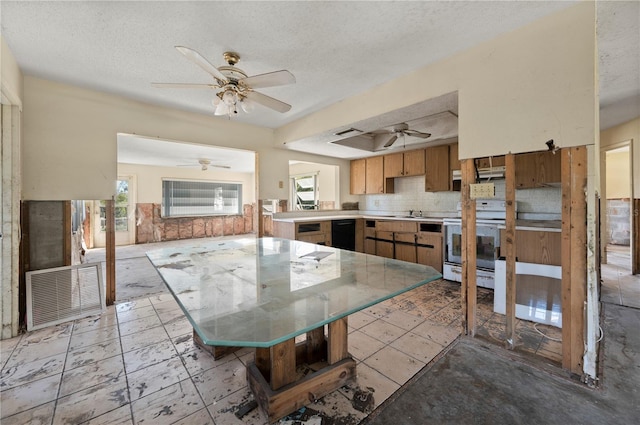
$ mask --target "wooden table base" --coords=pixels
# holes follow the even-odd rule
[[[240,347],[224,346],[218,346],[208,345],[204,343],[195,330],[193,332],[193,340],[196,345],[212,355],[215,361],[226,355],[234,352],[240,349]]]

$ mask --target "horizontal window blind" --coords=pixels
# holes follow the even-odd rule
[[[210,182],[178,180],[163,180],[163,187],[162,213],[164,217],[187,216],[220,215],[232,215],[241,214],[242,185],[238,183]]]

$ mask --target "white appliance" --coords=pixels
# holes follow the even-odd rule
[[[494,289],[494,275],[495,261],[499,258],[500,238],[499,225],[504,224],[506,215],[506,205],[504,200],[492,199],[488,200],[476,200],[476,284],[481,287]],[[462,282],[462,227],[460,218],[443,219],[445,232],[444,245],[444,252],[443,277],[449,280]],[[459,216],[461,213],[461,205],[459,202],[457,208]]]
[[[561,294],[561,286],[562,270],[561,266],[516,262],[516,305],[515,314],[517,318],[554,326],[562,328]],[[506,314],[506,262],[498,259],[495,264],[495,278],[494,311],[501,314]]]

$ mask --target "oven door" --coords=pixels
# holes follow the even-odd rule
[[[499,231],[497,225],[489,224],[482,224],[478,223],[476,226],[476,253],[477,257],[476,264],[477,268],[483,268],[493,270],[495,267],[495,260],[497,259],[500,242]],[[445,223],[446,243],[446,261],[451,263],[462,264],[462,240],[461,223]]]

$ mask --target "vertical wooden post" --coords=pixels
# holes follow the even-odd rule
[[[63,259],[64,265],[68,266],[72,266],[72,244],[72,221],[71,202],[71,200],[63,201],[63,233],[64,231],[63,240]]]
[[[463,330],[467,335],[474,336],[476,329],[476,321],[475,321],[477,301],[476,270],[477,259],[476,242],[476,204],[475,200],[470,198],[470,185],[475,183],[475,164],[474,159],[466,159],[461,161],[462,181],[461,180],[462,226],[462,269],[461,300],[463,312]]]
[[[306,361],[309,363],[315,363],[327,358],[327,352],[322,350],[326,345],[325,343],[324,326],[314,329],[306,333]]]
[[[328,328],[328,362],[330,366],[348,357],[348,345],[347,340],[348,334],[347,317],[329,323]]]
[[[631,256],[631,262],[632,274],[640,274],[640,199],[632,198],[632,229]],[[600,262],[596,263],[600,265]]]
[[[274,345],[271,349],[271,374],[270,385],[272,390],[276,390],[286,385],[295,381],[296,375],[296,365],[295,344],[295,340],[292,338],[281,343]]]
[[[508,349],[514,349],[515,345],[515,328],[516,320],[515,316],[516,294],[516,245],[515,238],[516,216],[515,207],[516,203],[515,186],[515,156],[510,153],[505,156],[505,176],[506,230],[505,229],[506,274],[506,345]]]
[[[585,147],[573,147],[561,149],[562,193],[562,280],[561,288],[562,300],[562,367],[576,374],[582,374],[584,346],[584,306],[586,299],[586,282],[587,276],[586,261],[587,257],[586,236],[586,196],[585,192],[587,181],[587,151]]]
[[[113,198],[110,200],[105,201],[106,217],[106,297],[106,305],[112,305],[115,303],[116,295],[116,281],[115,258],[115,202]]]

